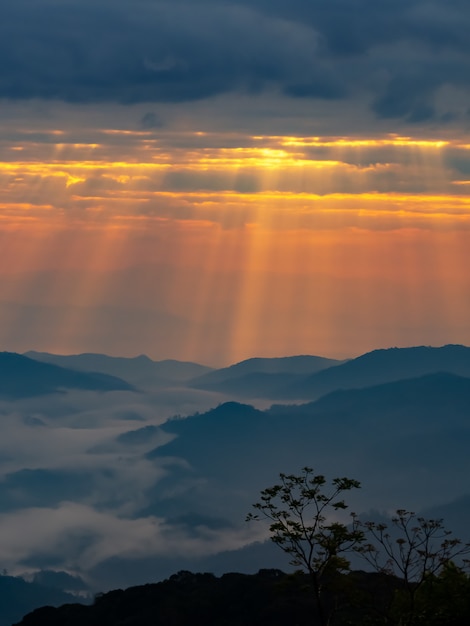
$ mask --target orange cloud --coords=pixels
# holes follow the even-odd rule
[[[308,352],[342,355],[414,337],[425,341],[440,329],[452,329],[463,342],[470,305],[463,295],[469,292],[466,263],[470,234],[470,201],[464,172],[455,167],[448,154],[466,156],[470,143],[391,136],[376,138],[257,137],[203,133],[170,133],[158,129],[158,133],[108,130],[90,134],[90,142],[80,142],[63,132],[11,139],[9,159],[0,164],[0,276],[4,301],[64,308],[55,325],[65,352],[77,329],[83,341],[92,336],[94,342],[83,349],[97,349],[99,307],[118,307],[167,315],[181,323],[165,355],[206,360],[216,353],[225,362],[257,354]],[[134,330],[137,351],[147,351],[149,327]],[[11,309],[3,330],[6,338],[14,316]],[[165,344],[160,333],[153,354]]]

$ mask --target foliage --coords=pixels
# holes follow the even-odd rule
[[[391,529],[386,523],[366,522],[358,522],[368,540],[355,548],[375,570],[397,578],[401,581],[401,590],[395,594],[394,600],[388,610],[388,614],[392,621],[404,625],[418,624],[418,602],[423,586],[444,573],[454,559],[470,553],[470,544],[464,544],[460,539],[453,537],[451,531],[447,530],[440,519],[428,519],[418,516],[413,512],[400,509],[392,519]]]
[[[451,561],[444,565],[439,574],[428,577],[417,595],[416,602],[416,616],[415,623],[424,626],[468,626],[470,614],[470,578],[464,570]]]
[[[211,574],[195,574],[182,570],[161,583],[110,592],[96,597],[93,606],[65,605],[57,609],[45,606],[24,617],[21,626],[78,626],[84,623],[103,626],[153,626],[157,624],[172,626],[282,626],[289,623],[298,626],[466,626],[470,623],[470,578],[465,569],[469,563],[464,557],[470,553],[470,543],[464,543],[445,528],[441,519],[427,519],[404,509],[397,510],[390,523],[364,522],[351,513],[351,524],[344,523],[342,516],[348,507],[343,497],[346,492],[361,487],[358,481],[344,477],[328,482],[323,475],[316,475],[312,468],[304,467],[299,475],[281,473],[279,483],[262,491],[260,501],[253,505],[255,511],[247,516],[247,520],[267,520],[272,541],[288,554],[298,570],[289,576],[278,570],[262,570],[256,575],[226,574],[219,578]],[[349,555],[351,551],[360,554],[375,571],[350,571]],[[7,583],[11,577],[0,575],[0,580]]]
[[[108,592],[99,596],[91,606],[65,605],[57,609],[47,607],[37,610],[22,619],[21,626],[81,626],[85,624],[93,626],[284,626],[289,623],[298,626],[312,626],[313,598],[304,591],[305,580],[294,580],[279,570],[261,570],[258,574],[252,575],[229,573],[219,577],[207,573],[195,574],[188,571],[181,571],[162,582]]]
[[[301,568],[309,574],[316,601],[320,624],[329,624],[332,609],[327,607],[323,599],[324,586],[327,581],[331,590],[333,579],[341,572],[349,570],[349,562],[346,555],[363,540],[363,531],[358,528],[354,515],[351,526],[330,519],[336,512],[347,509],[347,505],[342,497],[343,493],[360,487],[360,482],[346,477],[334,478],[329,485],[324,475],[315,475],[313,468],[305,467],[299,475],[280,473],[280,483],[261,491],[261,500],[253,505],[257,513],[248,515],[247,520],[267,519],[270,523],[269,527],[272,541],[291,556],[291,564]]]

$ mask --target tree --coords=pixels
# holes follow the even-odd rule
[[[445,564],[439,574],[427,578],[417,597],[416,616],[416,624],[424,626],[467,626],[470,622],[470,578],[464,570],[451,561]]]
[[[359,529],[354,514],[352,527],[330,518],[334,513],[349,508],[341,497],[343,493],[360,487],[360,482],[345,477],[333,479],[329,485],[324,475],[315,475],[313,468],[305,467],[299,475],[280,473],[280,483],[261,491],[261,500],[253,505],[257,513],[249,513],[247,520],[267,519],[270,523],[271,540],[292,557],[291,564],[301,568],[308,573],[313,589],[320,624],[324,626],[330,623],[332,611],[324,601],[324,585],[332,581],[336,574],[349,570],[349,560],[344,556],[363,540],[363,531]]]
[[[392,519],[391,530],[385,523],[367,522],[359,523],[369,541],[354,548],[378,571],[399,578],[402,583],[402,590],[395,598],[389,612],[391,616],[395,615],[397,623],[404,626],[409,626],[419,623],[417,604],[418,596],[425,584],[444,572],[453,560],[470,553],[470,545],[452,536],[452,532],[444,528],[442,519],[428,519],[418,516],[413,512],[400,509]]]

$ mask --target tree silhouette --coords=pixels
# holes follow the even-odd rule
[[[418,623],[417,606],[418,595],[425,584],[446,570],[453,560],[470,553],[470,544],[464,543],[443,526],[443,519],[428,519],[418,516],[413,512],[399,509],[391,521],[391,529],[386,523],[360,522],[359,525],[363,530],[368,541],[354,547],[375,570],[402,579],[402,593],[397,595],[389,612],[398,614],[399,623],[404,626],[410,626]],[[464,559],[464,565],[469,563]]]
[[[345,555],[363,541],[363,531],[359,529],[354,515],[350,526],[330,518],[337,512],[348,508],[341,496],[344,492],[361,487],[359,481],[344,477],[333,479],[329,485],[324,475],[315,475],[313,468],[305,467],[299,475],[280,473],[280,483],[262,490],[260,501],[252,505],[257,512],[248,514],[247,520],[267,519],[270,523],[269,528],[272,541],[291,557],[291,564],[304,570],[309,576],[313,589],[320,625],[327,626],[330,622],[334,608],[324,602],[324,584],[329,584],[331,591],[332,583],[338,574],[349,569],[349,561]]]

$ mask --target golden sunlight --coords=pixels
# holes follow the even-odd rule
[[[470,312],[460,290],[468,287],[464,263],[470,231],[470,197],[466,177],[454,167],[455,156],[469,151],[470,143],[394,136],[376,138],[244,136],[231,135],[111,130],[98,131],[89,143],[69,141],[66,133],[50,133],[44,145],[25,136],[21,146],[12,144],[11,159],[0,164],[0,220],[4,250],[11,250],[0,262],[0,275],[22,275],[3,290],[6,301],[26,302],[31,292],[31,277],[41,272],[74,272],[75,279],[64,289],[51,283],[38,300],[67,305],[56,333],[65,338],[77,327],[83,336],[94,326],[93,308],[123,300],[112,274],[130,268],[142,268],[143,278],[129,287],[134,304],[186,320],[186,331],[181,333],[180,354],[188,358],[217,351],[226,362],[257,353],[332,352],[332,345],[356,346],[375,345],[370,328],[383,337],[411,337],[433,313],[445,327],[461,328],[463,312]],[[155,279],[155,290],[150,289],[148,275],[162,272],[172,280]]]

